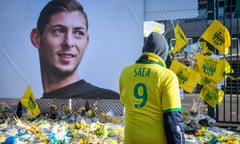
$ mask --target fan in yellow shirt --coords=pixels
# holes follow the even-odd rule
[[[120,76],[119,83],[120,95],[120,99],[125,108],[125,117],[124,144],[131,144],[135,143],[140,144],[165,144],[169,143],[174,144],[179,144],[184,143],[184,126],[181,111],[181,102],[180,97],[178,80],[175,74],[170,70],[166,68],[164,60],[166,59],[168,52],[168,45],[165,37],[158,33],[152,32],[148,38],[143,48],[143,52],[139,59],[134,64],[124,68]]]

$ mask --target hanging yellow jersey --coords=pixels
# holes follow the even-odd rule
[[[222,23],[217,20],[214,20],[205,31],[202,35],[201,37],[208,42],[214,47],[219,50],[220,53],[226,55],[231,44],[231,36],[228,30]]]
[[[39,117],[40,111],[40,110],[33,94],[32,90],[30,86],[28,86],[23,96],[20,101],[21,101],[21,104],[28,110],[32,113],[33,118],[37,117],[38,115]]]
[[[177,76],[179,81],[179,86],[185,90],[186,91],[190,93],[192,93],[198,82],[199,84],[200,80],[200,74],[196,72],[192,69],[181,63],[175,60],[173,60],[171,65],[170,68]]]

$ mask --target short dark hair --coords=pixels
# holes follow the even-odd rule
[[[37,29],[39,30],[40,34],[42,34],[44,30],[46,25],[50,20],[51,16],[54,14],[65,11],[79,11],[84,15],[86,22],[86,27],[88,30],[88,20],[86,12],[84,10],[83,6],[76,0],[51,0],[42,10],[39,16],[37,23]]]

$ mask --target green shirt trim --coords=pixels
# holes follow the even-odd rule
[[[164,110],[164,113],[171,112],[180,112],[184,110],[184,108],[182,107],[180,108],[176,108]]]

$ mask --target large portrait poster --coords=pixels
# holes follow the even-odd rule
[[[135,62],[141,51],[143,43],[143,37],[144,5],[143,0],[136,1],[134,0],[106,0],[102,1],[92,0],[94,1],[79,0],[85,9],[87,13],[89,21],[89,29],[90,41],[87,50],[79,67],[79,71],[81,78],[100,87],[111,89],[118,92],[118,81],[121,70],[126,66]],[[23,0],[19,1],[13,0],[2,0],[0,6],[1,10],[0,17],[0,30],[1,34],[0,39],[0,75],[0,89],[1,93],[0,98],[21,98],[27,86],[30,85],[36,98],[40,98],[43,92],[41,78],[38,54],[37,50],[31,43],[29,36],[32,28],[36,27],[36,22],[40,12],[43,7],[49,0]]]

